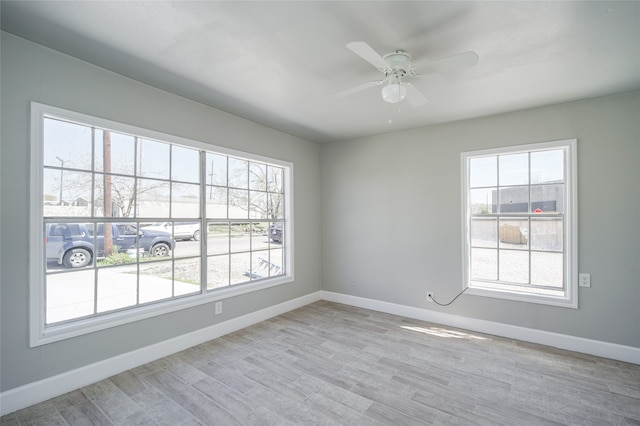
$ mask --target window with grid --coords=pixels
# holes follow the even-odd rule
[[[32,229],[41,231],[33,233],[31,249],[35,263],[32,274],[32,323],[39,324],[32,332],[32,345],[43,343],[126,322],[149,316],[203,303],[292,280],[290,245],[290,163],[237,152],[76,113],[34,103],[32,107]]]
[[[569,140],[506,148],[462,153],[464,192],[463,196],[464,222],[464,284],[470,294],[576,307],[577,299],[575,295],[577,284],[576,261],[577,257],[575,208],[576,204],[575,156],[576,140]]]

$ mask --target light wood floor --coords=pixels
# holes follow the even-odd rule
[[[575,425],[640,425],[640,366],[452,328],[329,302],[318,302],[251,327],[142,366],[81,389],[3,417],[1,425],[83,425],[87,424],[156,425],[427,425],[431,424],[530,425],[564,424]]]

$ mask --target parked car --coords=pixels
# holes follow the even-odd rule
[[[269,236],[272,242],[282,243],[283,239],[283,224],[282,222],[278,222],[273,224],[272,224],[269,229]]]
[[[47,262],[55,262],[70,268],[79,268],[89,265],[95,257],[104,258],[104,224],[97,224],[97,234],[94,234],[94,223],[51,223],[46,226],[46,254]],[[129,249],[135,249],[142,250],[146,254],[154,256],[168,256],[175,247],[175,242],[169,233],[161,231],[142,229],[138,230],[134,224],[126,223],[122,224],[112,223],[112,229],[113,245],[118,247],[119,251],[125,251]]]
[[[191,240],[200,241],[200,224],[196,222],[175,222],[173,225],[173,238],[177,240]],[[171,234],[172,230],[172,222],[157,222],[147,226],[143,226],[143,229],[162,231],[167,232]]]

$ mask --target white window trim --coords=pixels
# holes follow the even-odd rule
[[[466,289],[465,294],[509,300],[565,307],[578,309],[578,230],[577,201],[578,186],[577,175],[577,139],[562,140],[465,152],[461,152],[462,216],[462,231],[463,271],[462,290]],[[566,178],[565,187],[567,192],[565,216],[568,222],[566,227],[565,244],[565,262],[567,266],[564,272],[567,285],[564,297],[518,293],[506,290],[473,288],[468,286],[470,278],[470,245],[468,195],[469,182],[468,169],[468,162],[471,157],[523,152],[552,149],[554,148],[564,148],[566,153],[565,160],[565,169],[570,171],[564,174]]]
[[[29,256],[29,287],[30,347],[34,347],[153,317],[269,288],[295,281],[294,270],[293,177],[293,164],[288,162],[179,137],[108,120],[31,101],[30,110],[30,171]],[[43,220],[43,189],[42,185],[43,171],[43,142],[44,133],[43,124],[45,116],[57,116],[66,120],[74,120],[81,123],[147,138],[243,158],[279,165],[290,170],[284,175],[285,199],[285,255],[286,274],[280,277],[235,285],[213,291],[183,297],[76,321],[45,327],[45,302],[44,267],[45,263],[44,237],[41,231]],[[212,303],[211,312],[213,316],[214,307]]]

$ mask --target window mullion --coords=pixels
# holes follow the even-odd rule
[[[527,219],[528,227],[528,243],[527,241],[528,249],[528,284],[532,286],[532,252],[531,248],[532,226],[531,228],[532,222],[531,215],[529,215]],[[528,201],[528,213],[533,213],[532,205],[531,192],[532,177],[531,164],[531,152],[527,153],[528,181],[527,189]]]
[[[97,257],[94,253],[93,266],[93,313],[94,315],[98,313],[97,307],[98,293],[98,279],[99,279],[97,263]],[[92,193],[92,200],[95,200],[95,183],[96,179],[95,166],[95,147],[96,143],[95,132],[96,128],[92,126],[91,134],[93,155],[92,164],[92,174],[93,178]],[[97,246],[98,222],[97,223],[98,218],[95,214],[95,203],[92,203],[92,212],[91,216],[94,220],[93,224],[94,228],[92,239],[95,248]],[[104,184],[104,169],[102,174],[103,178],[103,200],[105,199]],[[104,156],[104,147],[103,149],[103,158]]]
[[[199,154],[200,174],[199,172],[200,188],[199,194],[200,198],[200,239],[199,243],[200,249],[200,283],[201,293],[206,293],[207,285],[207,264],[208,260],[207,256],[208,248],[208,231],[206,211],[207,204],[206,165],[206,152],[201,150],[200,149]],[[213,167],[211,172],[213,180]]]
[[[496,219],[498,230],[497,228],[496,255],[496,280],[500,281],[501,264],[500,260],[502,251],[500,245],[500,232],[501,210],[501,206],[500,177],[500,162],[499,160],[500,156],[496,156],[496,211],[497,221]]]

